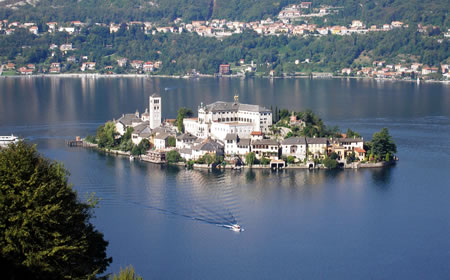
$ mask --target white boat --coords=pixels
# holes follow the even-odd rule
[[[233,231],[238,232],[244,231],[242,230],[244,229],[239,226],[241,225],[235,224],[231,225],[225,225],[224,227],[228,228]]]
[[[0,136],[0,147],[6,147],[10,144],[19,142],[20,139],[18,137],[11,134],[11,136]]]

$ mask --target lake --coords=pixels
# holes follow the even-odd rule
[[[450,274],[450,86],[443,84],[418,84],[404,82],[348,79],[222,79],[96,78],[27,78],[0,78],[0,135],[16,134],[34,143],[45,156],[63,162],[71,174],[70,179],[82,200],[93,191],[101,199],[93,222],[109,242],[108,253],[114,259],[107,272],[115,272],[130,264],[146,279],[417,279],[445,279]],[[130,161],[126,158],[104,155],[91,150],[65,147],[64,140],[94,134],[96,127],[127,112],[144,111],[148,104],[148,97],[155,92],[162,94],[163,118],[175,118],[177,109],[183,106],[196,110],[200,103],[208,104],[218,100],[229,101],[238,93],[240,102],[294,110],[312,109],[330,125],[337,125],[344,131],[348,128],[358,131],[367,139],[386,126],[397,143],[399,162],[392,168],[330,171],[320,170],[298,170],[274,172],[265,170],[225,171],[216,172],[169,167]],[[222,226],[236,221],[246,230],[237,234]]]

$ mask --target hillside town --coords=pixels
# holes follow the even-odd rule
[[[267,167],[278,168],[285,168],[286,164],[303,168],[314,168],[319,166],[321,161],[334,153],[337,162],[346,167],[357,168],[359,163],[368,162],[363,137],[347,137],[343,133],[340,138],[312,137],[288,137],[290,128],[284,128],[281,133],[275,133],[273,128],[272,111],[260,105],[246,104],[240,103],[237,96],[230,102],[217,101],[209,105],[200,104],[198,108],[198,118],[183,118],[184,132],[177,128],[175,119],[167,119],[162,122],[162,97],[156,93],[149,97],[149,108],[142,115],[138,112],[123,115],[113,121],[118,139],[131,130],[131,139],[134,145],[139,145],[145,138],[150,144],[150,149],[140,156],[142,160],[157,163],[167,163],[169,153],[176,151],[179,155],[179,160],[185,162],[204,162],[205,155],[216,159],[222,158],[222,162],[227,162],[230,168],[246,164],[251,153],[254,159]],[[289,127],[301,127],[306,124],[293,114],[288,119]]]
[[[279,13],[277,19],[268,18],[258,21],[247,22],[216,19],[208,21],[197,21],[185,22],[180,18],[175,19],[171,24],[164,26],[155,22],[132,21],[121,23],[87,23],[76,20],[68,22],[48,22],[39,25],[33,22],[10,22],[6,20],[0,20],[0,34],[11,35],[17,30],[27,30],[36,36],[61,33],[70,36],[80,34],[84,28],[91,28],[97,26],[108,27],[111,34],[124,30],[135,28],[143,30],[145,34],[170,33],[194,33],[204,37],[213,37],[219,39],[250,30],[262,36],[278,36],[282,35],[307,37],[336,36],[344,36],[354,34],[366,34],[370,32],[384,32],[399,28],[406,28],[410,26],[400,21],[393,21],[379,26],[375,25],[366,26],[363,21],[356,19],[348,26],[342,26],[332,25],[328,26],[311,23],[311,18],[322,17],[338,13],[341,7],[323,6],[314,9],[311,2],[301,2],[300,4],[286,6]],[[140,60],[124,57],[114,57],[109,64],[99,66],[95,59],[87,53],[78,52],[76,44],[68,41],[60,45],[52,43],[48,47],[48,63],[36,65],[31,63],[21,64],[14,61],[4,61],[0,71],[0,75],[23,75],[73,73],[130,74],[146,74],[157,75],[163,66],[162,60]],[[343,68],[333,73],[312,74],[312,76],[351,76],[390,79],[408,79],[416,80],[417,78],[450,80],[450,75],[447,62],[440,65],[424,65],[419,63],[409,62],[390,64],[383,61],[373,61],[371,68],[366,62],[366,67],[348,68]],[[256,73],[258,67],[272,67],[269,65],[258,65],[241,58],[239,61],[229,61],[219,66],[216,73],[220,75],[228,75],[243,76]],[[309,73],[296,72],[288,73],[276,73],[273,69],[267,76],[309,76]],[[417,32],[424,33],[440,28],[436,26],[424,26],[417,24]],[[290,63],[296,65],[314,63],[309,59],[299,59],[293,58]],[[186,77],[203,75],[192,68]],[[450,36],[449,29],[439,41],[447,40]],[[30,46],[22,46],[23,50]],[[106,48],[113,47],[106,44]],[[170,63],[177,63],[174,59]]]

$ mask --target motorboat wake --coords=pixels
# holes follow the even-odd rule
[[[227,228],[235,232],[241,232],[245,230],[239,225],[237,224],[233,224],[231,225],[223,225],[223,227]]]

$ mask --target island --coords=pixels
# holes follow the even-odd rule
[[[397,151],[396,146],[387,128],[373,134],[372,141],[365,141],[360,134],[350,129],[343,133],[336,127],[326,126],[320,117],[309,110],[298,112],[275,108],[268,108],[258,105],[240,103],[237,94],[231,102],[219,101],[206,105],[202,103],[198,106],[197,117],[193,118],[193,110],[186,108],[180,108],[176,119],[166,119],[162,122],[162,97],[155,93],[149,97],[149,108],[143,113],[129,113],[107,122],[98,128],[95,136],[91,135],[86,137],[81,141],[84,146],[93,147],[105,152],[127,156],[134,159],[160,164],[172,164],[185,166],[189,168],[226,169],[259,168],[284,169],[303,168],[311,169],[322,168],[326,169],[345,168],[380,167],[391,165],[398,159],[395,155]]]

